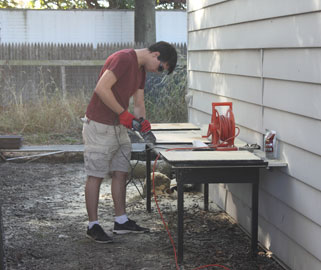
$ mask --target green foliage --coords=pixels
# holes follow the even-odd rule
[[[0,8],[29,8],[33,9],[37,8],[44,9],[101,9],[105,8],[114,9],[135,9],[135,0],[30,0],[22,7],[20,0],[2,0],[0,3]],[[181,9],[186,10],[186,1],[184,0],[179,1],[169,0],[155,0],[155,5],[156,9]]]
[[[186,63],[178,65],[172,75],[166,76],[162,76],[155,74],[149,74],[149,76],[146,87],[145,101],[146,107],[146,112],[148,120],[153,123],[170,123],[187,122],[187,108],[185,100],[186,88],[187,84],[186,69]]]
[[[87,2],[84,0],[70,0],[72,1],[66,0],[30,0],[29,2],[31,7],[34,8],[38,7],[44,9],[74,9],[72,8],[79,9],[87,9],[88,7]]]
[[[0,8],[14,8],[18,6],[18,1],[16,0],[3,0],[1,1],[0,2]]]
[[[186,10],[186,0],[156,0],[156,3],[155,8],[158,9],[165,9],[163,10],[172,9],[177,9]]]

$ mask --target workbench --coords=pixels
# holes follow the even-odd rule
[[[160,153],[163,159],[171,165],[176,172],[177,190],[178,197],[177,200],[178,224],[177,230],[178,240],[178,262],[182,264],[183,258],[183,244],[184,222],[184,184],[204,184],[204,204],[205,210],[208,210],[208,185],[211,183],[250,183],[252,186],[252,199],[251,246],[253,255],[257,253],[258,229],[258,210],[259,178],[259,168],[267,168],[267,163],[253,154],[247,151],[211,151],[207,152],[203,151],[161,151]]]
[[[204,131],[199,130],[185,131],[176,131],[158,132],[154,132],[157,139],[156,144],[152,147],[147,145],[146,151],[147,193],[147,197],[146,206],[149,213],[151,210],[151,168],[150,161],[151,151],[155,151],[160,154],[160,157],[168,163],[176,173],[177,189],[178,196],[177,201],[178,224],[177,228],[178,244],[177,242],[178,258],[178,264],[183,262],[184,211],[184,184],[204,184],[204,209],[208,211],[209,184],[214,183],[250,183],[252,187],[252,203],[251,207],[252,211],[251,230],[251,250],[253,255],[257,255],[258,237],[258,219],[259,185],[259,170],[263,168],[287,166],[285,162],[272,160],[265,160],[264,152],[259,150],[253,151],[254,153],[245,150],[239,151],[213,151],[178,150],[171,151],[172,148],[191,148],[194,139],[206,142],[207,139],[202,138]],[[244,146],[246,143],[236,138],[235,145],[239,147]]]

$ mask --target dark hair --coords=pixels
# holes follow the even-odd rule
[[[148,50],[151,52],[158,52],[161,54],[158,56],[158,60],[168,64],[169,68],[168,69],[168,74],[171,74],[175,68],[176,67],[177,59],[177,53],[175,48],[170,44],[166,42],[162,41],[155,43],[148,47]]]

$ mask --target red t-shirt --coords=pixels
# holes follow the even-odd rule
[[[99,75],[99,79],[107,69],[113,72],[117,79],[116,83],[112,87],[112,91],[116,99],[124,109],[128,109],[130,97],[139,89],[144,89],[146,73],[143,68],[139,68],[136,53],[133,49],[126,49],[116,52],[108,57]],[[100,123],[111,125],[119,124],[118,115],[114,112],[102,102],[98,95],[94,92],[86,111],[86,116],[90,119]]]

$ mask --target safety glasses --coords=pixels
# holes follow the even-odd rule
[[[158,68],[158,72],[163,72],[164,71],[164,67],[161,61]]]

